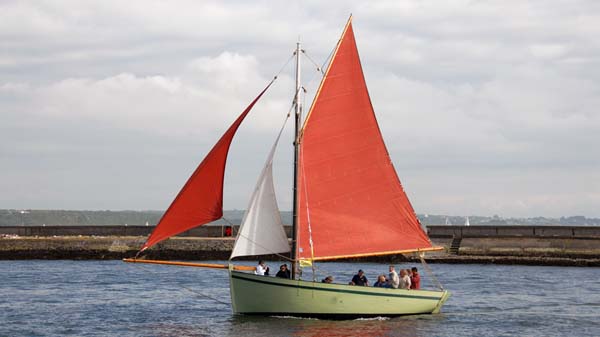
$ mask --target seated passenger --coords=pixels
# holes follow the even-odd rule
[[[290,279],[291,277],[291,273],[287,266],[287,264],[283,264],[280,266],[280,270],[277,272],[276,277]]]
[[[373,286],[376,287],[389,288],[388,282],[386,279],[385,275],[381,274],[383,275],[379,275],[377,282],[375,282]]]
[[[328,276],[326,277],[320,282],[325,283],[333,283],[333,278],[332,276]]]
[[[399,289],[410,289],[411,283],[411,281],[405,269],[401,269],[400,272]]]
[[[364,286],[368,286],[368,281],[366,277],[364,276],[364,272],[361,268],[358,272],[358,274],[354,275],[351,282],[348,284],[353,285]]]
[[[410,278],[411,280],[411,289],[416,289],[416,290],[420,289],[420,276],[416,267],[413,267],[412,269],[412,273]]]
[[[256,267],[255,274],[258,275],[263,275],[268,276],[269,268],[270,267],[266,266],[263,260],[259,260],[258,264]]]
[[[392,264],[391,266],[390,264],[389,269],[388,286],[391,288],[395,288],[396,290],[399,286],[399,279],[398,275],[395,270],[395,268]]]

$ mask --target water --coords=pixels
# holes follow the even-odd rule
[[[431,265],[439,279],[454,294],[444,306],[442,314],[342,321],[273,317],[235,316],[231,314],[227,273],[223,270],[128,264],[117,261],[0,261],[0,336],[243,336],[465,336],[600,336],[600,268],[590,268],[475,265]],[[321,263],[320,267],[334,275],[337,281],[347,282],[358,268],[364,269],[371,282],[388,268],[384,264]],[[422,271],[423,283],[430,284],[429,277]],[[271,268],[276,270],[277,263],[270,263]],[[398,266],[406,268],[413,265]]]

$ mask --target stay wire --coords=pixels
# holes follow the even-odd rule
[[[294,58],[295,54],[296,53],[292,53],[292,54],[285,63],[280,69],[274,77],[276,80],[278,77],[288,65],[293,58]]]
[[[185,290],[197,296],[207,298],[218,303],[229,306],[231,305],[231,303],[222,301],[216,298],[200,292],[194,290],[186,286],[180,284],[176,284],[176,286]],[[154,270],[149,269],[151,268],[147,268],[144,266],[136,263],[132,264],[136,267],[141,269],[147,272],[154,273],[155,273]]]
[[[302,52],[311,63],[317,67],[317,71],[324,75],[324,72],[322,66],[319,66],[308,54],[305,50],[302,50]]]
[[[425,255],[423,252],[419,252],[418,255],[422,264],[425,268],[427,272],[432,279],[436,285],[440,290],[444,290],[443,286],[442,285],[437,278],[429,266],[426,262],[424,258],[424,254]]]
[[[305,50],[302,50],[303,54],[309,59],[311,63],[316,66],[316,71],[305,85],[302,86],[304,95],[303,98],[303,106],[306,106],[306,96],[307,90],[306,88],[311,85],[316,78],[317,73],[321,74],[321,78],[325,77],[324,67],[329,61],[332,56],[334,51],[335,51],[335,48],[334,48],[325,60],[322,66],[320,66],[307,54]]]

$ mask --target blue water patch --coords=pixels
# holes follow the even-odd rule
[[[349,336],[357,334],[367,336],[500,336],[504,335],[531,336],[600,336],[600,304],[600,268],[473,265],[431,265],[437,277],[452,294],[441,314],[408,316],[388,319],[365,319],[346,321],[334,321],[275,316],[268,317],[238,316],[231,314],[227,271],[220,270],[151,265],[135,265],[114,261],[0,261],[0,336],[62,336],[66,335],[89,336],[292,336]],[[379,274],[387,274],[387,265],[370,263],[320,263],[317,280],[331,273],[339,283],[347,283],[360,267],[372,283]],[[430,277],[422,270],[422,282],[425,287],[434,287]],[[308,271],[303,279],[313,279]],[[396,268],[408,268],[414,266],[406,264]],[[279,264],[271,262],[271,268]]]

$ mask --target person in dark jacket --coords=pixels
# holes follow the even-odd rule
[[[364,277],[364,272],[361,268],[358,272],[359,273],[355,275],[350,283],[350,285],[367,286],[368,286],[368,280],[365,275]]]
[[[280,266],[280,270],[277,272],[276,277],[289,279],[291,278],[291,274],[289,268],[288,270],[287,264],[283,264]]]

